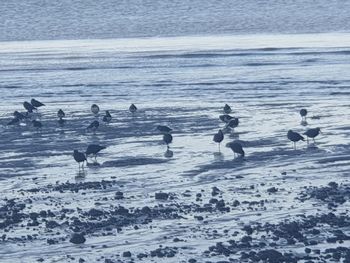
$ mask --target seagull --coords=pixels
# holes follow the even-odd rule
[[[300,112],[299,112],[302,118],[302,121],[306,121],[307,111],[306,109],[301,109]]]
[[[35,111],[36,109],[33,105],[26,101],[23,103],[24,108],[26,109],[28,113],[32,113],[34,109]]]
[[[107,110],[106,109],[105,115],[103,117],[102,121],[106,123],[109,123],[111,121],[112,117],[109,111]]]
[[[79,150],[74,150],[73,155],[74,158],[77,163],[78,161],[79,169],[80,171],[80,164],[82,161],[82,169],[84,169],[84,161],[87,161],[86,157],[84,153],[77,151]]]
[[[227,143],[226,146],[226,147],[231,148],[231,149],[234,153],[234,156],[236,156],[236,154],[241,155],[241,157],[244,157],[245,155],[245,153],[242,146],[240,142],[236,141],[232,141],[234,142]]]
[[[309,143],[309,142],[308,138],[312,138],[315,144],[315,137],[317,137],[321,132],[320,128],[317,127],[317,128],[308,129],[305,133],[302,133],[307,136],[307,143]]]
[[[226,114],[228,114],[232,112],[232,111],[231,107],[227,104],[226,103],[223,109],[223,112]]]
[[[291,130],[289,130],[287,134],[287,138],[294,143],[294,149],[296,149],[296,142],[300,141],[300,140],[304,141],[304,137],[298,133]]]
[[[34,120],[32,122],[34,128],[38,129],[36,130],[41,130],[43,125],[42,124],[40,121]]]
[[[102,150],[106,148],[105,146],[101,146],[96,144],[90,144],[90,146],[89,144],[85,153],[87,158],[89,155],[93,155],[94,159],[95,157],[95,162],[97,163],[96,157],[97,159],[97,153],[98,153]]]
[[[39,101],[35,99],[31,99],[31,104],[33,107],[38,108],[44,106],[46,105],[44,104]]]
[[[133,114],[137,111],[137,107],[133,104],[131,104],[129,108],[129,111]]]
[[[224,134],[223,134],[222,130],[220,130],[214,135],[213,140],[214,142],[218,143],[219,151],[220,153],[220,145],[224,138]]]
[[[98,129],[99,125],[99,122],[96,120],[94,121],[85,129],[89,130],[93,130],[94,132]]]
[[[7,123],[8,126],[12,125],[16,125],[19,124],[20,120],[19,118],[15,117]]]
[[[239,124],[239,119],[237,118],[232,118],[232,120],[231,118],[227,124],[226,123],[226,128],[231,128],[232,130],[238,126]]]
[[[172,129],[167,126],[159,125],[156,127],[158,131],[159,131],[163,134],[167,134],[171,133]]]
[[[57,113],[57,117],[60,119],[64,118],[65,116],[65,114],[63,110],[61,109],[59,109]]]
[[[172,135],[169,133],[167,133],[163,135],[163,140],[167,145],[168,150],[169,148],[169,144],[172,143],[173,139]]]
[[[221,115],[219,116],[220,120],[224,122],[224,123],[228,123],[230,120],[234,118],[234,117],[231,116],[227,114],[223,115]]]
[[[91,108],[91,112],[95,115],[97,115],[98,114],[100,110],[98,105],[94,104],[92,104]]]

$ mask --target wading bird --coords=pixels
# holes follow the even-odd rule
[[[97,162],[97,153],[98,153],[102,150],[106,148],[107,147],[95,144],[90,144],[90,146],[89,144],[85,153],[87,158],[90,154],[91,155],[94,157],[95,161],[96,164]]]
[[[214,142],[218,143],[219,153],[220,151],[220,145],[224,138],[224,134],[223,134],[222,130],[220,130],[214,135],[213,140]]]
[[[99,125],[99,121],[96,120],[92,122],[86,129],[88,130],[92,130],[94,132],[98,129]]]
[[[133,114],[137,111],[137,107],[133,104],[131,104],[129,108],[129,111]]]
[[[77,163],[78,161],[79,169],[80,171],[80,163],[82,163],[82,169],[84,169],[84,162],[87,161],[86,157],[84,153],[77,151],[79,150],[74,150],[73,155],[74,158]]]
[[[57,113],[57,117],[60,119],[64,118],[65,116],[65,114],[63,110],[61,109],[59,109]]]
[[[112,117],[109,111],[107,110],[106,109],[105,114],[103,117],[102,121],[108,124],[112,119]]]
[[[163,140],[166,144],[168,149],[169,149],[169,144],[171,144],[173,140],[173,138],[171,134],[167,133],[163,135]]]
[[[166,134],[171,133],[172,129],[167,126],[159,125],[156,127],[158,131],[159,131],[163,134]]]
[[[231,107],[227,104],[226,103],[223,109],[223,112],[226,114],[228,114],[232,112],[232,111]]]
[[[291,130],[289,130],[287,134],[287,138],[294,143],[294,149],[296,149],[296,142],[300,141],[300,140],[304,141],[305,140],[303,136],[298,133]]]
[[[315,137],[317,137],[321,132],[320,128],[317,127],[317,128],[308,129],[305,133],[302,133],[307,136],[307,143],[309,143],[309,138],[312,138],[315,144]]]
[[[33,105],[26,101],[23,103],[24,108],[26,109],[28,113],[32,113],[34,109],[35,111],[36,109]]]
[[[300,112],[299,112],[302,119],[302,122],[306,122],[307,110],[305,109],[301,109]]]
[[[46,105],[37,100],[33,98],[32,100],[31,98],[31,105],[35,107],[36,108],[38,108],[44,106]]]
[[[239,155],[244,158],[245,154],[245,153],[242,146],[240,142],[236,141],[232,141],[234,142],[227,143],[226,146],[227,147],[231,149],[234,153],[235,158],[237,153]]]
[[[99,113],[100,109],[98,105],[96,104],[92,104],[91,108],[91,112],[95,115],[97,115]]]

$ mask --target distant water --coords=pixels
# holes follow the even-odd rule
[[[58,1],[38,0],[13,0],[1,2],[0,11],[0,41],[19,40],[79,39],[123,38],[136,37],[152,37],[223,34],[292,33],[349,32],[350,28],[349,12],[350,8],[350,2],[338,0],[320,1],[309,1],[297,0],[291,1],[275,0],[271,1],[241,0],[225,0],[221,1],[207,0],[132,0],[128,1],[98,0],[62,0]]]

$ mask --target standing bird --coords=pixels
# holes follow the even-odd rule
[[[220,145],[224,138],[224,134],[223,134],[222,130],[220,130],[214,135],[213,140],[214,142],[218,143],[219,151],[220,153]]]
[[[306,122],[307,110],[303,108],[304,109],[299,110],[301,111],[299,112],[302,119],[302,122]]]
[[[228,114],[232,112],[232,111],[231,107],[227,104],[226,103],[223,109],[223,112],[226,114]]]
[[[82,169],[84,169],[84,162],[87,161],[86,157],[84,153],[77,151],[79,150],[74,150],[73,155],[74,158],[77,163],[78,161],[79,169],[80,171],[80,164],[82,161]]]
[[[232,128],[230,129],[234,130],[234,128],[238,127],[239,123],[239,119],[237,118],[232,118],[232,120],[231,118],[227,124],[226,123],[226,128]]]
[[[108,124],[112,119],[112,117],[109,111],[107,110],[106,109],[105,115],[103,117],[102,121]]]
[[[61,109],[59,109],[57,113],[57,117],[60,119],[64,118],[65,116],[65,114],[63,110]]]
[[[92,104],[91,108],[91,112],[95,115],[97,115],[99,113],[100,109],[98,105],[96,104]]]
[[[287,134],[287,138],[294,143],[294,149],[296,149],[296,142],[300,141],[300,140],[304,141],[305,140],[303,136],[298,133],[291,130],[289,130]]]
[[[39,101],[35,99],[31,99],[31,105],[35,107],[36,108],[38,108],[44,106],[46,105],[44,104]]]
[[[131,104],[129,108],[129,111],[133,114],[137,111],[137,107],[133,104]]]
[[[97,163],[96,157],[97,159],[97,153],[98,153],[102,150],[106,148],[105,146],[101,146],[96,144],[90,144],[90,146],[89,144],[85,153],[87,158],[90,154],[91,155],[95,158],[95,163]]]
[[[229,115],[225,114],[226,115],[221,115],[219,116],[220,120],[224,122],[224,123],[228,123],[230,120],[234,118],[235,117],[233,117]]]
[[[99,125],[99,121],[96,120],[92,122],[86,129],[88,130],[92,130],[94,132],[98,129]]]
[[[40,121],[34,120],[32,122],[34,128],[38,129],[36,130],[41,130],[43,125],[42,124]]]
[[[163,135],[163,140],[167,145],[167,149],[169,149],[169,144],[172,143],[173,139],[172,135],[168,133],[167,133]]]
[[[227,143],[226,146],[227,147],[231,149],[234,153],[235,158],[236,156],[236,154],[241,155],[243,158],[245,155],[245,153],[242,146],[240,142],[236,141],[232,141],[234,142]]]
[[[320,128],[317,127],[317,128],[308,129],[305,133],[302,133],[307,136],[307,143],[309,143],[309,138],[312,138],[315,144],[315,137],[317,137],[321,132]]]
[[[23,103],[24,108],[26,109],[28,113],[32,113],[34,109],[35,111],[36,109],[33,105],[26,101]]]
[[[159,131],[163,134],[167,134],[171,133],[172,129],[167,126],[159,125],[156,127],[158,131]]]

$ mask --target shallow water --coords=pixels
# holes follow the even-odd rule
[[[295,198],[306,185],[324,185],[331,181],[346,182],[350,166],[349,125],[349,80],[350,34],[317,34],[312,35],[282,35],[195,37],[177,38],[76,41],[18,42],[0,44],[0,72],[2,100],[0,107],[0,119],[2,134],[0,149],[0,188],[4,197],[26,202],[27,198],[35,200],[25,211],[51,210],[58,213],[62,207],[87,210],[93,207],[107,209],[111,203],[102,198],[112,198],[116,191],[122,191],[127,198],[116,203],[128,208],[157,205],[154,195],[158,191],[174,193],[175,199],[163,203],[189,204],[196,201],[196,193],[203,191],[203,203],[209,200],[212,186],[219,187],[225,202],[265,199],[268,205],[254,209],[240,206],[227,213],[205,213],[190,212],[181,219],[156,220],[135,230],[130,226],[114,232],[115,236],[103,236],[101,230],[87,235],[87,242],[82,246],[73,245],[67,241],[48,246],[44,253],[42,247],[53,234],[47,230],[18,227],[7,233],[8,237],[18,237],[31,233],[39,233],[38,240],[21,242],[3,242],[0,251],[1,262],[14,262],[24,258],[34,261],[41,257],[51,262],[67,262],[66,253],[93,262],[103,256],[110,257],[128,250],[135,254],[157,248],[160,244],[184,247],[174,260],[164,258],[164,262],[185,262],[191,257],[201,259],[204,251],[217,242],[226,240],[235,231],[250,222],[278,222],[300,214],[315,214],[314,201],[300,203]],[[47,105],[38,112],[44,126],[41,134],[24,122],[20,127],[5,127],[14,110],[22,110],[22,102],[34,97]],[[105,189],[88,189],[78,193],[68,191],[28,192],[24,190],[47,187],[54,183],[102,181],[116,179],[118,183]],[[212,137],[223,125],[218,118],[225,103],[232,105],[233,115],[240,118],[240,125],[232,134],[225,134],[220,156]],[[98,156],[99,166],[88,166],[82,176],[71,154],[74,149],[84,150],[88,143],[98,143],[108,147]],[[296,152],[285,136],[289,128],[303,133],[308,127],[320,127],[323,133],[317,139],[315,146],[298,143]],[[102,124],[95,134],[84,130],[95,118],[90,112],[91,103],[97,103],[101,109],[100,120],[104,110],[110,110],[114,120],[108,125]],[[172,158],[163,157],[166,148],[155,128],[159,123],[173,128]],[[223,146],[234,139],[242,140],[246,153],[245,159],[234,159],[231,150]],[[67,125],[62,129],[57,126],[56,113],[60,107],[66,112]],[[304,106],[309,112],[306,126],[301,125],[299,111]],[[132,102],[140,109],[134,117],[127,111]],[[61,227],[59,236],[70,236],[71,229]],[[274,195],[268,194],[266,190],[274,185],[280,190]],[[202,213],[206,222],[196,220],[194,216]],[[173,242],[174,236],[185,241]],[[142,262],[162,260],[149,258]],[[297,245],[288,250],[299,251]],[[190,197],[183,195],[188,189]]]

